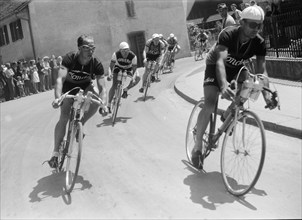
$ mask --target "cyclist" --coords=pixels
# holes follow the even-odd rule
[[[152,38],[147,41],[145,47],[143,54],[144,59],[145,71],[143,75],[142,86],[139,90],[139,92],[143,93],[146,82],[147,76],[147,61],[151,60],[152,61],[156,61],[155,71],[153,72],[156,72],[159,67],[159,64],[160,58],[163,53],[164,48],[164,44],[163,42],[159,40],[159,35],[155,33],[155,34],[152,35]],[[152,77],[152,81],[156,80],[155,79],[155,77],[153,74]]]
[[[58,108],[58,98],[64,93],[78,86],[86,92],[91,91],[96,94],[99,94],[100,98],[106,103],[106,89],[104,77],[104,71],[102,63],[95,57],[93,55],[95,48],[93,36],[81,35],[77,40],[78,51],[67,53],[64,57],[58,73],[54,91],[55,99],[53,103],[53,108]],[[55,127],[54,136],[54,147],[52,157],[48,162],[51,168],[56,168],[58,165],[59,147],[65,135],[67,123],[69,119],[69,116],[73,101],[72,99],[65,99],[61,106],[60,117]],[[91,103],[89,110],[85,114],[82,121],[83,125],[98,111],[98,105]],[[93,81],[96,77],[97,88],[93,85]],[[75,95],[79,90],[75,90],[70,93]],[[106,109],[104,109],[105,113]]]
[[[124,91],[122,95],[123,98],[127,98],[129,89],[130,89],[136,85],[137,85],[140,80],[140,77],[138,76],[137,67],[137,56],[131,51],[127,42],[121,42],[119,46],[119,50],[113,53],[110,64],[110,71],[109,77],[113,79],[112,86],[109,91],[108,104],[108,109],[110,113],[110,107],[109,107],[114,95],[115,90],[117,86],[117,77],[118,73],[120,70],[122,71],[126,70],[128,75],[133,76],[133,79],[125,89],[124,87]]]
[[[200,42],[200,46],[201,45],[199,49],[200,49],[201,56],[202,56],[202,52],[206,50],[207,49],[208,39],[208,35],[203,29],[198,36],[196,38],[197,41]],[[202,58],[203,60],[203,57]]]
[[[178,41],[176,37],[172,32],[167,39],[168,45],[169,43],[168,47],[168,51],[172,52],[171,53],[171,62],[173,63],[175,62],[174,58],[176,54],[180,51],[180,47],[178,43]]]
[[[241,17],[240,26],[236,27],[228,27],[220,32],[217,43],[211,48],[206,59],[206,66],[204,80],[204,98],[205,102],[204,106],[199,114],[197,122],[197,130],[195,146],[192,151],[192,162],[194,167],[201,169],[203,161],[201,159],[202,139],[204,133],[209,122],[211,113],[214,111],[216,102],[220,92],[222,97],[229,100],[235,95],[229,86],[230,82],[235,78],[244,61],[256,55],[256,73],[262,73],[267,75],[265,63],[266,48],[264,39],[259,34],[263,24],[264,17],[264,13],[260,6],[251,6],[243,10]],[[268,106],[272,109],[276,107],[272,102],[270,93],[264,91],[263,96]],[[239,78],[239,82],[244,81],[244,76]],[[268,82],[266,79],[263,84],[268,87]]]
[[[161,40],[164,44],[164,51],[162,56],[161,57],[159,68],[160,71],[162,68],[163,68],[166,57],[166,52],[169,44],[168,43],[165,38],[164,38],[162,34],[159,34],[160,42]]]

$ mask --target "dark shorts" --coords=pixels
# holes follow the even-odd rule
[[[147,61],[151,60],[152,61],[157,61],[160,56],[160,54],[148,54],[146,55]]]
[[[218,87],[220,90],[220,88],[216,75],[216,65],[206,65],[204,80],[204,86],[209,86],[209,85]],[[226,72],[227,80],[229,83],[234,79],[236,79],[238,72],[240,69],[241,68],[235,69],[227,68],[226,66]],[[238,82],[241,83],[245,80],[247,72],[247,70],[243,70],[243,71],[240,75]]]
[[[124,71],[125,69],[127,71],[127,75],[132,76],[133,76],[133,75],[132,71],[133,73],[132,68],[124,69],[120,67],[116,66],[115,65],[113,72],[115,74],[117,74],[120,70]]]

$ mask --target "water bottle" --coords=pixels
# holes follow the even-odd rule
[[[240,94],[241,97],[245,99],[246,99],[250,96],[249,95],[253,82],[248,79],[244,81],[242,87]]]

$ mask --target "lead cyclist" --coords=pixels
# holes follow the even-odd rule
[[[239,70],[244,65],[244,61],[256,55],[256,73],[267,75],[265,62],[266,48],[264,39],[259,35],[259,31],[262,29],[264,17],[264,13],[261,7],[257,6],[250,6],[242,11],[242,16],[240,22],[240,26],[235,27],[233,26],[227,27],[220,32],[217,43],[210,50],[206,59],[206,66],[204,80],[204,106],[200,112],[197,121],[197,129],[195,146],[192,151],[192,161],[194,168],[201,169],[203,165],[202,156],[202,139],[210,119],[210,116],[213,112],[220,93],[221,93],[222,97],[231,100],[235,95],[229,86],[231,81],[235,78]],[[263,96],[266,103],[269,108],[272,109],[276,107],[269,92],[263,91]],[[240,75],[239,83],[244,81],[247,74],[247,70],[244,74]],[[268,79],[265,79],[264,86],[269,87]]]

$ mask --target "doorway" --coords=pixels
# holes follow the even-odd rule
[[[132,32],[128,33],[128,37],[130,44],[130,49],[136,54],[137,58],[137,63],[138,67],[142,67],[144,66],[143,61],[143,53],[145,46],[146,42],[145,38],[145,34],[144,31],[138,31],[136,32]]]

